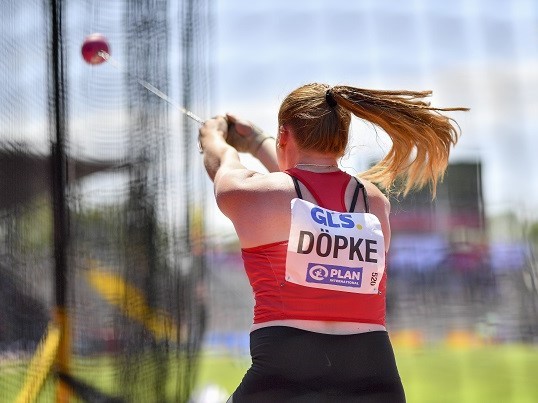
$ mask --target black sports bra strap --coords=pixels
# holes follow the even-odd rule
[[[366,213],[369,213],[369,206],[366,189],[365,188],[358,178],[354,177],[357,182],[357,185],[354,192],[351,204],[349,211],[352,212],[354,211],[358,197],[359,191],[362,189],[363,196],[365,208]]]
[[[354,211],[360,190],[362,189],[363,198],[364,202],[365,208],[366,213],[369,213],[369,205],[368,201],[367,192],[364,186],[358,178],[354,177],[357,182],[357,185],[354,192],[351,204],[349,211],[352,212]],[[297,178],[291,175],[293,181],[296,192],[299,199],[303,199],[301,190],[300,189],[299,182]]]
[[[363,196],[365,207],[365,212],[368,213],[369,213],[369,203],[368,198],[367,191],[364,185],[357,179],[358,182],[361,183]]]
[[[299,186],[299,182],[297,178],[293,176],[291,176],[292,180],[293,180],[296,192],[299,199],[303,199],[301,191]]]
[[[357,182],[357,186],[355,188],[351,203],[351,205],[349,209],[349,212],[354,212],[358,196],[360,190],[363,185],[355,178]]]

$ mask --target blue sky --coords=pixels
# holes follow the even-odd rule
[[[216,112],[234,112],[255,122],[271,133],[276,132],[276,114],[283,97],[297,86],[309,82],[323,82],[334,85],[343,83],[367,88],[433,90],[432,103],[438,106],[469,106],[473,111],[453,115],[461,126],[463,134],[452,155],[453,161],[480,160],[483,164],[483,175],[486,211],[491,214],[514,209],[525,217],[538,217],[538,160],[534,155],[538,149],[538,104],[535,95],[538,90],[538,4],[531,0],[389,1],[302,0],[292,1],[277,0],[237,1],[217,0],[213,45],[216,56],[213,67],[216,87],[213,93]],[[370,126],[354,122],[354,138],[349,155],[342,162],[346,169],[362,171],[369,161],[386,151],[386,138],[377,139]]]
[[[452,161],[482,161],[486,213],[490,214],[513,210],[525,218],[538,219],[538,118],[538,3],[534,0],[284,0],[211,0],[210,7],[212,14],[211,39],[207,44],[213,76],[209,90],[213,114],[233,112],[253,121],[270,133],[276,133],[276,116],[280,102],[292,89],[309,82],[354,85],[367,88],[433,90],[432,104],[439,106],[469,106],[472,112],[454,114],[464,134],[452,154]],[[101,31],[109,38],[113,56],[125,64],[125,49],[122,19],[123,2],[95,1],[69,5],[67,41],[71,108],[69,112],[71,149],[75,155],[103,158],[117,157],[118,150],[125,150],[128,117],[121,99],[124,81],[121,73],[106,65],[91,68],[80,59],[80,46],[84,35]],[[3,42],[7,57],[0,59],[1,70],[15,69],[21,73],[22,81],[13,81],[8,74],[1,77],[3,90],[0,99],[9,98],[0,109],[0,117],[20,122],[11,139],[38,141],[47,150],[47,140],[43,128],[47,113],[46,97],[35,96],[46,93],[46,83],[43,79],[48,60],[43,42],[42,12],[25,5],[8,17],[1,29],[4,39],[15,33],[25,41],[19,48]],[[355,120],[349,153],[342,161],[342,166],[352,173],[363,171],[372,159],[379,158],[390,146],[385,136],[376,134],[369,125]],[[171,1],[170,26],[172,30],[170,48],[171,76],[174,81],[180,77],[177,10],[180,3]],[[181,100],[181,86],[171,81],[167,90],[172,99]],[[96,180],[90,190],[106,194],[102,181]],[[245,163],[257,169],[255,161],[245,157]],[[179,139],[172,136],[172,146],[180,147]],[[195,107],[194,113],[204,114]]]

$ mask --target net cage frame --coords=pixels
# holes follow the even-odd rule
[[[102,397],[111,401],[188,401],[195,384],[199,354],[205,330],[207,247],[204,237],[205,228],[204,209],[207,185],[196,143],[197,126],[135,82],[138,76],[180,99],[184,105],[206,116],[209,107],[210,73],[208,54],[210,30],[210,1],[88,1],[75,5],[60,0],[36,1],[31,3],[5,2],[1,8],[12,21],[1,29],[7,40],[1,44],[8,57],[2,62],[7,95],[12,99],[0,110],[4,123],[0,154],[4,195],[0,200],[0,233],[2,289],[14,302],[2,313],[2,357],[10,357],[9,367],[18,376],[2,379],[2,396],[23,401],[79,400],[91,402]],[[85,33],[110,29],[112,48],[122,59],[130,74],[122,74],[103,65],[99,71],[82,63],[79,46]],[[37,110],[33,124],[38,134],[27,136],[28,110]],[[33,29],[16,25],[22,20],[35,22]],[[11,68],[34,62],[36,67]],[[109,18],[105,6],[114,9]]]

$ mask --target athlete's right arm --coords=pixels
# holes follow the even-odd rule
[[[389,220],[391,207],[390,202],[386,196],[381,192],[377,186],[370,182],[361,178],[362,183],[365,185],[368,194],[368,198],[370,205],[370,212],[376,216],[380,221],[385,241],[385,249],[388,253],[391,237],[390,218]]]
[[[239,118],[234,115],[226,114],[227,119],[230,124],[228,135],[226,141],[240,152],[247,152],[259,160],[266,168],[270,172],[275,172],[279,171],[276,153],[276,141],[274,137],[268,135],[252,123],[248,121]]]

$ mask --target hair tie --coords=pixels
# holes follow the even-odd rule
[[[325,99],[327,104],[332,108],[333,108],[337,106],[337,102],[333,96],[331,87],[326,91],[325,95]]]

